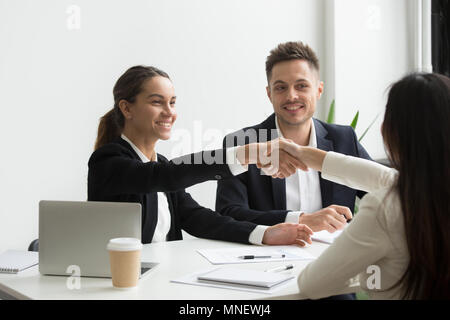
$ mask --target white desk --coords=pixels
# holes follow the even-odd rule
[[[190,300],[267,299],[301,299],[305,297],[300,294],[296,281],[292,281],[289,285],[272,295],[216,288],[173,283],[169,281],[190,273],[215,267],[194,250],[199,249],[236,247],[245,245],[227,242],[198,239],[191,239],[187,240],[176,241],[144,245],[142,253],[142,260],[161,263],[140,280],[138,288],[126,291],[113,288],[111,279],[93,278],[81,278],[81,288],[69,290],[66,284],[68,277],[60,276],[40,276],[37,265],[16,275],[0,274],[0,291],[18,299],[147,299]],[[279,262],[272,262],[268,263],[252,263],[236,265],[243,268],[250,268],[262,270],[284,264]],[[314,242],[306,250],[316,256],[320,255],[329,245]],[[307,265],[308,261],[289,261],[294,264],[293,274],[297,274]],[[360,287],[356,285],[348,288],[341,293],[349,293],[359,291]]]

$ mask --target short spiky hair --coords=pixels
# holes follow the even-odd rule
[[[280,62],[284,61],[297,59],[302,60],[306,60],[312,68],[319,72],[319,62],[317,57],[314,51],[307,45],[300,41],[298,42],[288,42],[279,44],[277,47],[270,51],[270,53],[266,60],[266,73],[268,82],[269,82],[274,65]]]

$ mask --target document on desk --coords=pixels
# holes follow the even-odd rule
[[[297,246],[248,246],[248,247],[212,249],[199,249],[196,251],[214,265],[221,264],[231,264],[250,263],[267,262],[282,261],[305,260],[313,260],[317,258],[314,256],[305,249]],[[249,259],[244,259],[243,256],[255,256],[255,258]]]
[[[320,242],[329,244],[333,243],[336,238],[344,231],[342,230],[338,230],[332,233],[331,233],[326,230],[321,230],[323,231],[314,232],[314,233],[311,237],[312,240]]]
[[[292,282],[297,276],[290,274],[273,273],[256,270],[222,267],[224,268],[209,269],[187,275],[170,281],[173,282],[178,283],[227,289],[260,293],[271,294],[281,289]]]

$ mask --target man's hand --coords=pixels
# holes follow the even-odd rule
[[[329,231],[331,233],[344,228],[347,223],[347,220],[352,219],[352,213],[348,207],[335,205],[331,205],[318,211],[313,213],[305,213],[299,217],[299,223],[308,225],[314,232],[325,230]]]
[[[263,244],[274,245],[287,245],[296,244],[302,247],[306,245],[305,241],[310,244],[312,243],[310,236],[314,233],[309,227],[303,224],[287,223],[281,223],[270,227],[266,229],[263,238]]]

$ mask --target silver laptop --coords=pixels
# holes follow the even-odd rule
[[[107,244],[110,239],[120,237],[129,237],[141,239],[141,204],[135,203],[101,202],[48,201],[42,200],[39,204],[39,270],[41,274],[50,275],[64,275],[69,276],[75,274],[74,271],[79,271],[81,276],[96,277],[111,277],[108,251],[106,249]],[[141,276],[155,266],[155,263],[141,263]]]

